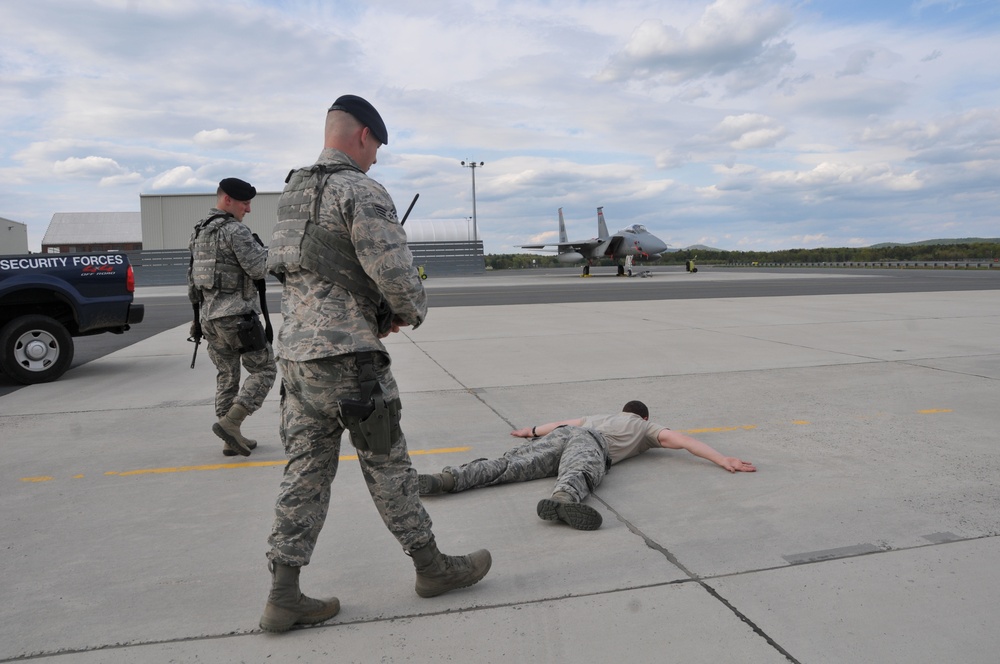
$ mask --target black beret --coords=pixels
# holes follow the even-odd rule
[[[328,111],[340,110],[349,113],[370,130],[374,136],[381,144],[386,145],[388,141],[387,129],[378,111],[367,100],[355,95],[343,95],[337,99]]]
[[[227,178],[220,181],[219,186],[221,190],[231,198],[238,201],[248,201],[254,198],[257,192],[253,186],[246,182],[237,178]]]

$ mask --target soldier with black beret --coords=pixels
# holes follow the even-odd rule
[[[377,110],[367,100],[355,95],[343,95],[337,99],[327,111],[344,111],[356,118],[361,124],[368,128],[373,136],[383,145],[388,145],[388,136],[386,127]]]
[[[246,181],[231,177],[219,181],[216,205],[195,227],[190,243],[192,258],[188,273],[189,297],[198,312],[198,319],[193,327],[207,340],[209,355],[217,369],[215,410],[218,420],[212,427],[214,433],[224,441],[223,454],[248,456],[258,444],[242,435],[241,426],[245,418],[260,408],[276,379],[276,363],[270,343],[256,335],[252,347],[244,343],[250,331],[258,331],[261,311],[255,284],[266,276],[267,251],[242,221],[250,209],[257,190]],[[241,388],[241,364],[250,373]],[[194,328],[191,336],[199,336]]]
[[[383,521],[416,568],[415,592],[422,597],[431,597],[477,583],[491,569],[491,554],[483,549],[464,556],[449,556],[438,551],[430,518],[420,501],[417,474],[413,469],[399,420],[401,406],[398,387],[391,372],[388,351],[380,340],[404,326],[419,327],[427,313],[426,295],[391,198],[383,186],[366,175],[389,136],[379,112],[361,96],[343,95],[327,111],[323,150],[314,165],[291,172],[278,206],[278,221],[269,247],[268,270],[282,280],[282,324],[275,346],[282,372],[281,437],[289,458],[278,494],[268,554],[273,583],[259,625],[267,632],[283,632],[298,624],[314,624],[333,618],[341,608],[338,598],[316,599],[303,595],[299,588],[299,569],[309,563],[328,510],[344,432],[348,428],[369,493]]]
[[[242,202],[247,202],[253,199],[256,194],[256,189],[248,183],[238,178],[225,178],[219,182],[219,189],[225,194],[235,201]]]

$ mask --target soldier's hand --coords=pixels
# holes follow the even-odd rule
[[[392,319],[389,330],[383,334],[379,334],[379,338],[385,338],[390,334],[399,332],[402,327],[406,327],[411,325],[398,317],[394,316]]]
[[[189,334],[190,338],[194,339],[198,339],[203,336],[202,330],[200,324],[192,322],[189,330]]]

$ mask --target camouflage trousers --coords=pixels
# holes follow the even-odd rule
[[[208,353],[217,370],[215,410],[217,417],[223,417],[234,403],[241,405],[250,413],[258,411],[276,380],[276,362],[270,345],[264,350],[241,354],[238,350],[242,347],[237,334],[237,326],[242,316],[227,316],[218,319],[201,321],[202,331],[208,345]],[[249,374],[241,389],[241,362]]]
[[[609,467],[606,442],[601,434],[591,429],[567,426],[562,426],[545,436],[525,442],[510,449],[501,457],[494,459],[479,459],[457,467],[446,466],[443,470],[455,478],[455,492],[473,488],[552,477],[557,477],[553,492],[560,491],[568,493],[581,501],[600,484]]]
[[[337,474],[344,425],[339,416],[337,399],[359,399],[361,395],[355,355],[344,355],[322,360],[302,362],[279,360],[283,378],[280,433],[288,459],[275,507],[275,519],[269,541],[268,559],[287,565],[300,566],[308,564],[328,512],[332,482]],[[433,539],[431,520],[419,498],[418,475],[412,467],[403,433],[386,454],[374,454],[368,451],[356,450],[360,467],[372,499],[387,528],[407,552],[423,547]],[[398,388],[390,371],[387,358],[377,353],[374,365],[386,400],[398,398]]]

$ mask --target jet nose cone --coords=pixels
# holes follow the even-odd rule
[[[667,250],[667,245],[662,241],[658,238],[656,238],[650,241],[649,252],[651,254],[660,254]]]

